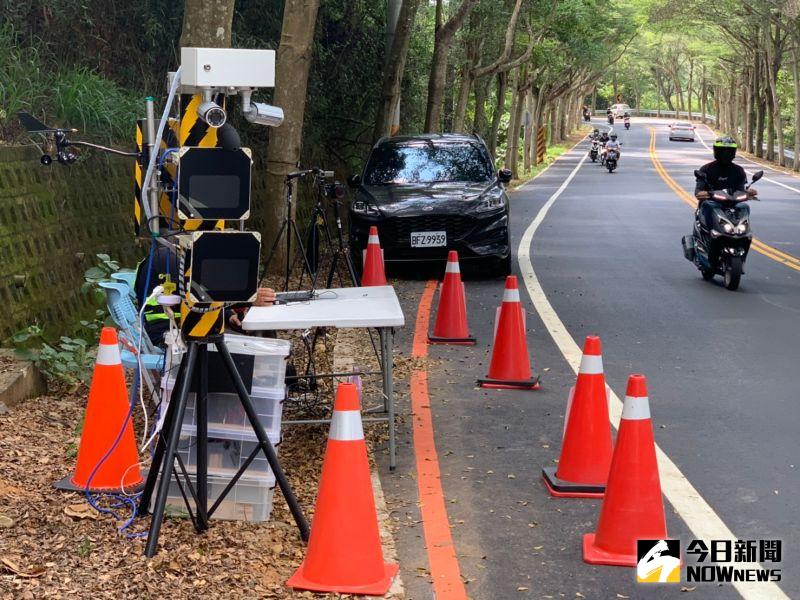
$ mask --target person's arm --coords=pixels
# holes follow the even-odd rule
[[[703,180],[699,178],[696,178],[695,197],[699,199],[706,199],[710,197],[708,189],[708,184]],[[701,167],[700,171],[706,173],[707,173],[706,167]]]

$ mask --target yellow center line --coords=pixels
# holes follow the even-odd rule
[[[651,133],[649,149],[650,157],[657,172],[664,181],[675,193],[680,199],[693,208],[696,208],[697,203],[696,199],[680,186],[668,173],[661,162],[656,153],[655,146],[656,137],[655,130],[651,128]],[[800,260],[796,257],[781,251],[761,241],[754,237],[750,246],[759,253],[777,262],[795,270],[800,272]]]

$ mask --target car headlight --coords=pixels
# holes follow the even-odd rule
[[[505,206],[505,198],[503,194],[498,194],[496,195],[491,195],[481,198],[476,210],[482,212],[500,209]]]
[[[354,200],[351,205],[351,210],[356,213],[365,215],[370,216],[379,216],[380,212],[378,209],[367,202],[363,200]]]

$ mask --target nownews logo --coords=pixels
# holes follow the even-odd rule
[[[757,563],[780,563],[782,559],[782,545],[780,540],[711,540],[710,545],[702,540],[694,539],[687,546],[685,552],[688,561],[691,556],[695,564],[686,564],[686,582],[730,583],[735,582],[780,582],[782,575],[781,568],[762,568]],[[681,555],[680,540],[637,540],[637,582],[646,583],[678,583],[681,579]]]
[[[690,541],[685,554],[695,556],[697,564],[686,566],[686,582],[713,582],[717,583],[738,582],[781,582],[781,569],[770,569],[741,565],[735,563],[781,563],[781,540],[711,540],[710,547],[702,540],[694,540]]]

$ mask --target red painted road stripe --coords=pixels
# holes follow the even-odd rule
[[[435,596],[436,600],[458,600],[467,598],[451,534],[441,481],[438,457],[435,444],[433,423],[428,390],[426,365],[422,364],[413,371],[411,377],[411,398],[413,417],[413,436],[416,462],[418,489],[425,540]],[[412,350],[412,358],[424,359],[428,352],[427,338],[432,301],[437,285],[437,281],[428,281],[419,303]]]

